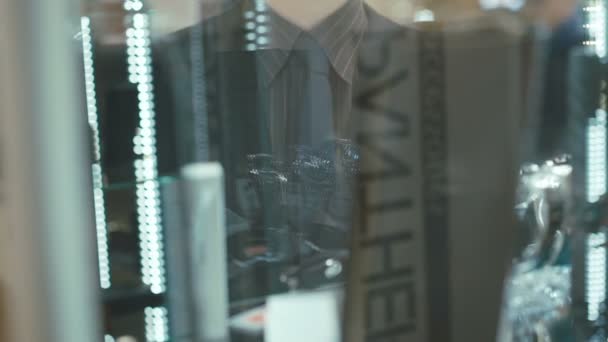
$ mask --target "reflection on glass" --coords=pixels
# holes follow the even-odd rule
[[[103,185],[103,174],[101,162],[101,152],[100,133],[96,93],[95,73],[93,57],[93,44],[91,32],[90,18],[86,17],[81,17],[81,28],[82,52],[84,60],[84,75],[88,120],[92,142],[93,154],[92,162],[94,203],[95,213],[95,219],[97,234],[97,244],[100,279],[100,284],[103,289],[108,289],[111,285],[110,265],[109,258],[108,243]]]
[[[493,49],[497,39],[514,40],[500,25],[485,22],[483,32],[469,32],[447,44],[434,29],[436,21],[445,19],[447,12],[428,9],[408,1],[392,1],[394,9],[407,9],[408,27],[400,24],[361,1],[318,1],[319,8],[330,8],[326,13],[307,3],[257,0],[220,1],[213,16],[198,12],[200,21],[179,25],[180,19],[167,13],[173,2],[155,0],[157,12],[150,11],[142,0],[123,0],[113,14],[111,29],[101,24],[107,11],[82,22],[88,108],[94,143],[96,200],[102,285],[106,290],[108,332],[115,336],[128,333],[149,341],[166,341],[171,336],[165,295],[176,284],[166,274],[164,238],[185,227],[179,218],[187,209],[177,199],[169,220],[160,176],[170,176],[173,186],[180,181],[175,175],[185,166],[203,161],[220,161],[225,173],[227,252],[228,269],[231,315],[262,305],[266,296],[287,292],[338,286],[344,281],[344,268],[350,256],[349,240],[356,222],[352,211],[361,175],[360,159],[371,153],[380,160],[371,181],[391,179],[398,186],[386,185],[387,196],[380,189],[374,211],[402,216],[400,210],[417,211],[405,235],[425,236],[426,228],[421,207],[431,207],[430,200],[438,200],[447,213],[447,181],[462,176],[466,181],[448,188],[483,184],[487,161],[474,160],[475,166],[448,168],[448,123],[437,123],[449,116],[445,104],[454,100],[475,120],[485,121],[488,112],[498,113],[494,129],[515,126],[508,120],[525,105],[519,99],[523,61],[509,61],[502,45]],[[554,251],[565,236],[558,216],[549,189],[559,176],[528,178],[530,182],[548,183],[523,190],[522,210],[530,215],[530,241],[525,245],[522,261],[534,260],[533,272],[542,264],[553,267]],[[481,89],[470,89],[436,82],[446,71],[435,62],[444,58],[450,53],[451,70],[465,76],[464,68],[493,70],[488,60],[499,59],[506,71],[502,86],[486,100],[471,101],[484,86],[495,82],[495,75],[470,82]],[[466,159],[495,158],[495,146],[504,146],[516,134],[499,135],[488,150],[468,148],[465,129],[459,127],[457,137]],[[205,250],[192,251],[188,242],[178,242],[181,262],[188,263],[192,254],[205,255]],[[370,122],[365,153],[357,140],[358,124]],[[486,179],[503,181],[510,162],[501,159],[497,171]],[[489,51],[446,47],[458,44],[461,38],[476,47],[491,42]],[[199,312],[189,312],[180,324],[195,324]],[[535,278],[552,287],[550,270]],[[467,194],[453,202],[484,202]],[[205,217],[197,217],[195,228],[204,231]],[[514,280],[514,293],[528,280]],[[90,34],[94,27],[102,28],[98,38]],[[434,173],[435,179],[425,180],[424,172]],[[476,128],[478,133],[488,135],[486,127]],[[468,66],[475,57],[481,65]],[[534,297],[520,301],[534,302],[540,298]],[[423,299],[413,305],[419,311]],[[454,92],[448,100],[446,88]],[[380,224],[393,225],[390,218]],[[520,311],[520,317],[534,315]],[[499,93],[508,93],[504,100]]]
[[[87,4],[85,15],[80,19],[81,27],[78,37],[82,42],[83,65],[86,106],[91,135],[93,178],[100,284],[103,289],[106,339],[111,340],[119,336],[130,335],[144,341],[167,341],[169,337],[167,311],[164,307],[164,294],[166,286],[158,171],[157,135],[151,43],[150,20],[143,2],[139,0],[111,1],[92,1]]]
[[[520,173],[520,180],[516,210],[521,222],[523,241],[522,251],[515,261],[512,275],[507,282],[505,313],[507,323],[506,336],[501,337],[506,341],[566,341],[574,335],[572,324],[572,292],[571,260],[568,255],[572,232],[567,228],[572,221],[570,178],[572,171],[570,156],[562,155],[539,165],[533,164],[524,165]]]
[[[597,203],[606,193],[608,179],[606,167],[607,158],[606,105],[605,96],[603,93],[600,106],[588,120],[586,135],[587,139],[586,144],[587,163],[586,168],[586,200],[590,203]],[[597,247],[606,243],[606,232],[591,232],[587,238],[586,249],[585,297],[587,304],[587,318],[589,322],[596,322],[599,318],[606,299],[606,266],[606,249]],[[604,2],[592,0],[584,1],[585,27],[588,31],[589,39],[583,44],[600,58],[605,58],[607,45],[606,24],[607,8]],[[602,80],[602,88],[606,88],[606,81]]]
[[[566,266],[547,267],[531,272],[515,275],[509,282],[507,288],[508,302],[506,310],[511,332],[511,341],[528,342],[538,341],[542,334],[552,329],[554,325],[567,320],[570,312],[570,268]]]

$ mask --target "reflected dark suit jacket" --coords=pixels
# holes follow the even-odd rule
[[[266,143],[268,138],[264,132],[266,102],[256,64],[256,52],[245,52],[245,32],[241,9],[234,8],[218,17],[214,17],[196,26],[177,32],[158,41],[154,49],[158,136],[160,163],[171,165],[172,172],[177,172],[179,168],[189,163],[206,159],[219,161],[223,164],[227,179],[234,179],[244,168],[246,154],[269,152]],[[202,108],[208,117],[207,127],[197,127]],[[232,185],[229,181],[227,187],[228,202],[234,201]],[[208,145],[204,145],[205,139],[196,138],[208,134]]]
[[[234,180],[245,175],[247,168],[247,154],[270,153],[269,114],[269,93],[267,77],[274,77],[265,73],[260,61],[273,56],[268,54],[270,50],[244,51],[247,44],[244,13],[251,4],[246,0],[233,5],[222,14],[194,26],[167,36],[156,43],[154,51],[159,155],[159,164],[170,165],[169,169],[176,173],[181,166],[191,162],[209,159],[220,161],[225,169],[227,184],[227,201],[230,207],[235,208],[237,200]],[[368,15],[377,15],[369,10],[364,12]],[[352,5],[347,11],[352,15]]]

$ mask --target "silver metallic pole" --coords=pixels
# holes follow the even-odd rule
[[[68,0],[1,0],[0,5],[0,153],[4,192],[1,204],[4,213],[0,220],[0,284],[1,326],[8,330],[2,341],[37,342],[66,342],[101,341],[99,297],[99,284],[97,278],[92,203],[91,169],[87,159],[86,116],[79,106],[82,90],[78,88],[77,42],[72,37],[78,30],[78,3]]]

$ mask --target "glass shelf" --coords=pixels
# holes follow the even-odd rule
[[[148,181],[156,181],[162,184],[169,183],[177,179],[177,176],[171,175],[162,176],[155,179],[151,179],[143,180],[135,182],[136,181],[130,182],[116,182],[108,184],[104,184],[102,189],[105,191],[113,191],[130,190],[134,190],[138,184],[142,184]]]

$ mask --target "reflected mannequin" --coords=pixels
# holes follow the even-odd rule
[[[357,0],[309,0],[305,1],[299,0],[267,0],[268,5],[279,14],[301,28],[307,30],[311,29],[321,22],[330,15],[345,5],[349,1],[359,1]]]
[[[169,36],[156,44],[158,67],[157,106],[158,116],[170,124],[157,126],[167,131],[178,157],[175,163],[180,166],[195,158],[201,145],[194,133],[200,126],[196,122],[202,101],[208,114],[210,156],[224,165],[226,178],[226,206],[231,213],[247,225],[246,232],[230,240],[229,254],[238,264],[231,274],[230,295],[233,301],[245,300],[283,291],[285,285],[279,282],[280,263],[297,263],[311,259],[320,247],[328,250],[345,249],[351,216],[348,211],[352,196],[342,166],[350,160],[337,160],[335,154],[342,150],[353,129],[351,122],[352,93],[359,43],[366,32],[366,14],[361,0],[282,0],[266,1],[267,6],[261,6],[262,0],[220,1],[218,8],[222,11],[219,15],[201,19],[199,24]],[[204,54],[202,63],[188,61],[202,49]],[[248,249],[261,246],[269,252],[258,255]],[[312,287],[326,278],[301,283]],[[284,254],[285,246],[291,246],[294,239],[299,244]],[[215,2],[202,0],[203,10]],[[300,235],[312,241],[314,248],[300,239]],[[268,164],[251,162],[259,159],[266,161],[272,159]],[[197,78],[204,74],[204,89]],[[257,262],[246,266],[241,260]],[[176,127],[174,131],[169,131],[173,121]],[[201,102],[190,100],[200,96]]]

